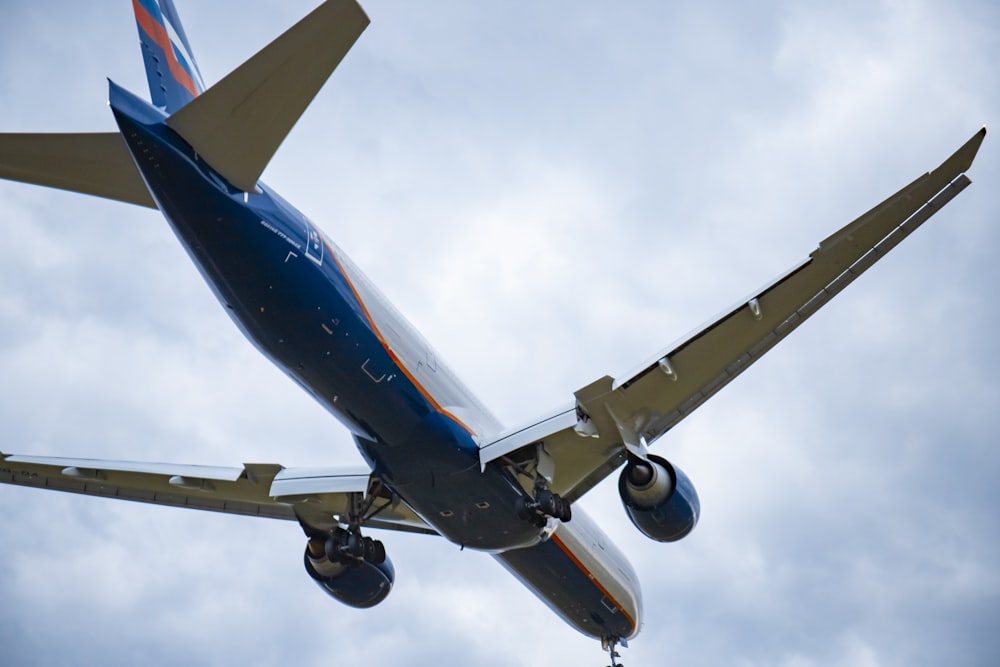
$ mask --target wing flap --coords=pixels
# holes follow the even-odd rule
[[[120,133],[84,133],[0,134],[0,178],[8,179],[82,193],[152,208],[157,208],[128,151]]]
[[[387,493],[367,469],[317,468],[282,469],[275,477],[271,485],[270,493],[274,500],[291,504],[299,521],[314,528],[328,530],[338,523],[348,524],[350,503],[349,494],[365,494],[372,503],[363,522],[364,526],[427,534],[437,534],[415,513],[397,498]]]

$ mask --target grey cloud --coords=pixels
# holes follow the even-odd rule
[[[288,139],[264,177],[348,251],[491,406],[512,423],[566,402],[574,389],[605,373],[620,373],[807,255],[818,240],[939,161],[1000,110],[994,71],[998,17],[988,3],[848,5],[824,9],[773,2],[759,7],[513,3],[504,7],[370,0],[372,26]],[[700,528],[675,546],[646,542],[624,519],[612,483],[582,501],[633,559],[645,587],[646,627],[623,657],[626,664],[881,665],[993,664],[998,646],[990,625],[999,609],[997,497],[995,299],[999,153],[990,135],[972,171],[972,187],[804,327],[655,446],[693,476],[705,508]],[[263,664],[330,661],[433,665],[453,655],[467,665],[604,664],[597,645],[568,628],[487,557],[423,538],[383,535],[400,575],[384,606],[361,614],[320,594],[301,570],[302,535],[296,526],[2,487],[0,491],[0,661],[4,664]],[[359,460],[345,432],[241,339],[155,213],[0,182],[0,450],[231,465],[250,460],[319,465]],[[0,27],[0,126],[5,131],[110,129],[102,76],[145,90],[129,8],[12,2]],[[311,3],[218,2],[179,7],[206,79],[217,78],[311,8]]]

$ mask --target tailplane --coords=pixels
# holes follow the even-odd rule
[[[172,0],[132,0],[152,102],[169,114],[175,112],[203,92],[204,85],[185,33]]]
[[[233,185],[244,191],[255,191],[258,179],[278,147],[327,79],[369,23],[369,19],[355,0],[327,0],[312,12],[220,81],[167,119],[166,123],[192,146],[201,158]]]
[[[119,132],[106,133],[46,134],[0,134],[0,178],[13,180],[77,192],[153,208],[157,207],[137,169]]]

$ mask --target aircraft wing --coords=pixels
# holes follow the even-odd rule
[[[12,455],[0,453],[0,483],[4,483],[193,509],[297,521],[311,529],[327,531],[340,521],[346,524],[351,501],[355,494],[367,494],[373,502],[365,515],[364,526],[411,532],[436,534],[408,507],[381,490],[368,469],[286,468],[277,464],[245,464],[241,467],[222,467]]]
[[[766,287],[752,293],[712,322],[661,351],[636,370],[617,379],[605,376],[575,392],[575,404],[522,428],[509,431],[481,446],[481,465],[505,458],[516,467],[531,459],[525,450],[537,457],[538,472],[550,480],[550,489],[573,503],[625,461],[628,451],[643,456],[647,445],[660,437],[763,355],[972,182],[965,174],[985,137],[985,127],[937,168],[922,176],[824,240],[806,259]]]

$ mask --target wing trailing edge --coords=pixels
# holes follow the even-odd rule
[[[189,143],[205,161],[233,185],[244,191],[255,191],[259,177],[277,149],[327,79],[369,23],[368,17],[354,0],[328,0],[223,79],[192,100],[167,119],[167,124]]]
[[[68,190],[152,208],[157,208],[128,151],[120,133],[86,133],[0,134],[0,178]]]

